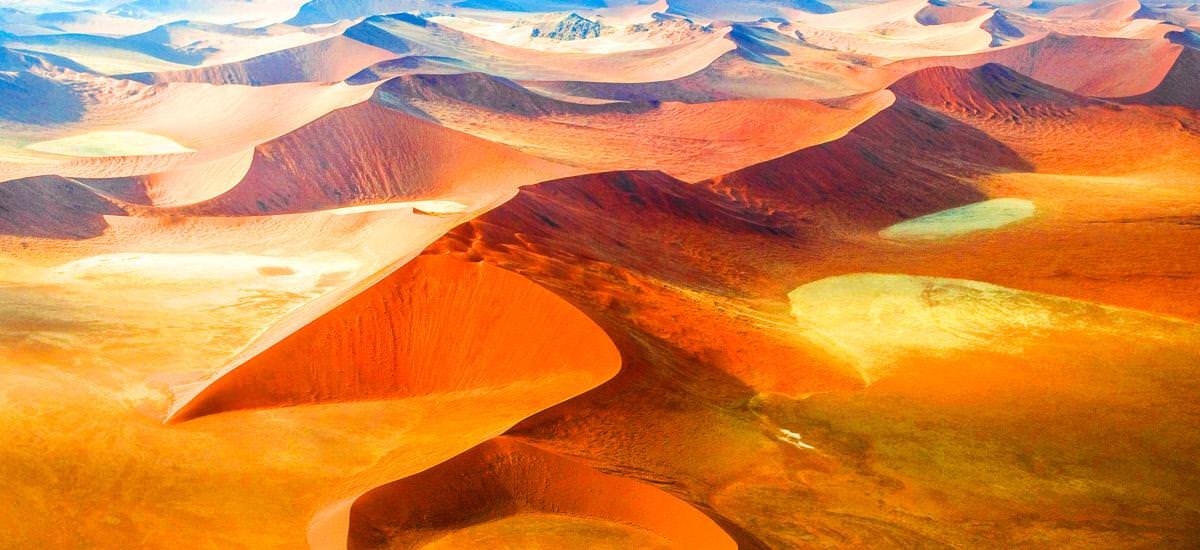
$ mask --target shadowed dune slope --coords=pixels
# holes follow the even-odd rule
[[[710,549],[737,548],[733,541],[711,520],[682,501],[653,486],[620,477],[603,474],[583,464],[506,437],[491,440],[433,468],[376,489],[360,497],[352,507],[348,548],[355,550],[373,548],[418,548],[453,530],[527,513],[544,513],[575,517],[592,518],[648,530],[663,538],[668,548]],[[586,531],[576,534],[575,545],[586,545],[590,535]]]
[[[1200,50],[1185,48],[1157,87],[1147,93],[1124,99],[1133,103],[1159,105],[1175,105],[1200,109]]]
[[[76,182],[56,176],[40,176],[11,181],[0,184],[0,235],[62,239],[84,239],[101,235],[108,226],[103,216],[124,214],[119,207]]]
[[[388,105],[410,105],[419,111],[418,104],[428,102],[451,102],[464,103],[502,113],[531,117],[548,115],[593,114],[612,112],[640,112],[652,108],[656,102],[627,103],[623,102],[592,104],[571,103],[534,93],[510,80],[477,72],[453,74],[422,74],[396,77],[381,86],[377,93]]]
[[[369,101],[333,112],[281,138],[257,146],[247,175],[229,191],[214,198],[177,210],[187,215],[261,215],[318,210],[333,207],[428,198],[436,194],[444,198],[467,198],[570,174],[574,170],[547,162],[490,142],[450,130]]]
[[[704,184],[745,204],[767,211],[789,211],[811,222],[818,221],[844,227],[882,227],[901,219],[981,200],[984,195],[962,179],[991,172],[1029,169],[1029,165],[1009,148],[976,129],[904,99],[897,99],[896,103],[854,129],[843,138],[749,167],[712,179]]]
[[[351,401],[391,399],[459,391],[477,391],[529,381],[558,378],[558,385],[582,392],[616,374],[620,361],[615,348],[602,330],[575,308],[523,277],[486,264],[462,262],[448,258],[421,257],[207,385],[188,401],[177,406],[170,420],[179,421],[231,410]]]

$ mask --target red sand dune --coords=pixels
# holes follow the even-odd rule
[[[1181,53],[1159,84],[1152,90],[1144,94],[1122,99],[1134,103],[1157,105],[1177,105],[1200,110],[1200,51],[1190,48],[1185,48]]]
[[[525,155],[509,148],[432,124],[370,101],[335,111],[289,134],[256,147],[253,160],[245,177],[235,187],[213,199],[178,209],[178,213],[190,215],[254,215],[309,211],[341,206],[434,198],[455,198],[467,201],[503,190],[572,173],[572,169]]]
[[[935,66],[948,66],[970,68],[990,63],[999,63],[1047,84],[1084,95],[1099,97],[1123,97],[1147,92],[1157,86],[1168,72],[1184,47],[1163,38],[1147,39],[1136,39],[1064,35],[1052,33],[1042,39],[980,53],[956,56],[920,58],[901,61],[891,64],[888,68],[904,73]]]
[[[380,87],[378,94],[384,101],[419,117],[493,141],[503,143],[533,155],[590,171],[622,169],[660,170],[689,181],[700,180],[783,155],[808,146],[836,139],[889,104],[892,96],[885,91],[828,103],[800,100],[735,100],[695,104],[648,102],[590,104],[571,103],[536,94],[511,81],[474,73],[453,75],[398,77]]]
[[[572,306],[520,276],[484,263],[468,263],[446,258],[423,257],[416,260],[257,355],[215,379],[184,403],[177,403],[169,419],[176,422],[230,410],[363,400],[391,399],[460,391],[477,391],[537,379],[559,377],[558,385],[590,388],[616,373],[620,358],[603,331]]]
[[[960,112],[973,116],[1010,118],[1015,119],[1027,116],[1051,116],[1072,108],[1097,103],[1087,98],[1045,85],[999,64],[990,63],[974,69],[965,69],[950,67],[938,67],[917,71],[888,87],[898,95],[938,110]]]
[[[962,179],[990,172],[1026,169],[1028,165],[1009,148],[980,131],[906,100],[898,99],[895,104],[854,129],[843,138],[721,176],[703,184],[759,210],[790,212],[833,232],[839,227],[884,226],[899,220],[979,200],[983,196]]]
[[[582,463],[543,450],[509,437],[496,438],[419,474],[382,486],[358,498],[351,508],[348,549],[418,547],[452,531],[522,513],[545,513],[596,519],[646,529],[665,539],[672,548],[708,549],[737,548],[733,541],[708,517],[657,487],[594,470]],[[587,536],[580,533],[574,543],[586,546]]]

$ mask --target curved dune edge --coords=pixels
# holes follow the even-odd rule
[[[521,276],[487,264],[422,256],[207,384],[171,410],[167,422],[177,422],[225,411],[351,401],[393,399],[468,390],[479,391],[556,377],[553,393],[573,397],[614,376],[620,365],[619,353],[602,329],[566,301]]]
[[[596,519],[646,530],[665,539],[671,547],[698,549],[737,548],[733,540],[710,518],[681,500],[651,485],[599,472],[583,464],[502,435],[428,470],[369,491],[339,512],[346,514],[346,523],[315,524],[309,534],[312,548],[372,548],[387,544],[418,548],[458,529],[530,513],[552,514],[578,518]],[[331,529],[344,527],[344,547],[322,543],[333,539]]]

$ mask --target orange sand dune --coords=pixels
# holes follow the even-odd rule
[[[180,421],[229,410],[362,400],[389,399],[507,386],[528,380],[557,379],[566,387],[591,387],[613,375],[620,360],[606,336],[587,318],[551,294],[515,275],[486,264],[469,264],[445,258],[422,258],[335,308],[241,365],[234,365],[187,400],[173,407],[171,421]]]
[[[428,251],[491,261],[545,285],[596,319],[621,350],[625,368],[611,383],[520,424],[511,434],[641,479],[668,479],[677,494],[706,509],[742,547],[954,545],[968,547],[1056,544],[1188,546],[1194,544],[1196,465],[1175,459],[1200,448],[1194,433],[1174,429],[1195,414],[1188,374],[1200,353],[1196,323],[1107,306],[1134,308],[1176,318],[1200,319],[1191,296],[1200,290],[1200,266],[1194,256],[1175,253],[1195,242],[1197,160],[1194,113],[1183,109],[1114,105],[1050,87],[998,66],[971,70],[927,69],[896,84],[897,103],[839,139],[681,191],[641,174],[608,174],[544,183],[451,233]],[[890,223],[954,205],[1001,196],[1035,204],[1032,218],[999,228],[940,240],[897,243],[877,234]],[[868,388],[846,376],[851,361],[835,352],[861,339],[887,341],[898,330],[905,344]],[[911,274],[985,281],[1017,290],[956,291],[900,275],[874,299],[870,285],[853,285],[857,273]],[[857,315],[844,329],[807,333],[784,297],[794,288],[810,286],[815,320]],[[792,341],[782,336],[790,318]]]
[[[637,169],[660,170],[689,181],[707,178],[837,138],[891,103],[891,97],[886,91],[829,105],[803,100],[745,100],[696,104],[656,103],[585,105],[565,102],[534,94],[514,83],[478,74],[400,77],[379,88],[382,95],[393,98],[405,110],[451,128],[510,146],[539,157],[588,170]]]
[[[533,513],[600,519],[625,529],[640,528],[660,537],[661,548],[732,549],[736,544],[711,520],[678,499],[653,486],[593,470],[581,462],[565,458],[511,438],[501,436],[433,468],[373,490],[359,498],[352,506],[348,549],[436,546],[439,537],[468,525],[495,522],[504,518]],[[588,546],[602,542],[589,538],[587,532],[577,534],[569,546]],[[457,540],[457,544],[475,545],[484,541]]]

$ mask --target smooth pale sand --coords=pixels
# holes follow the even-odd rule
[[[903,221],[880,231],[880,236],[890,239],[901,240],[936,240],[980,231],[996,229],[1032,217],[1036,209],[1034,203],[1026,199],[1008,198],[1000,198],[980,202],[945,210]]]
[[[118,131],[97,131],[56,139],[28,144],[26,148],[41,152],[79,157],[110,157],[160,155],[195,152],[190,148],[186,147],[167,137],[145,132],[128,130]]]
[[[971,350],[1003,354],[1020,354],[1026,344],[1053,333],[1064,331],[1102,335],[1121,335],[1135,330],[1142,338],[1164,340],[1189,325],[1168,318],[1051,295],[1028,292],[972,280],[893,274],[859,273],[825,278],[799,287],[788,294],[792,312],[804,336],[834,354],[843,356],[856,366],[868,384],[887,374],[888,368],[904,356],[914,354],[941,356]]]

